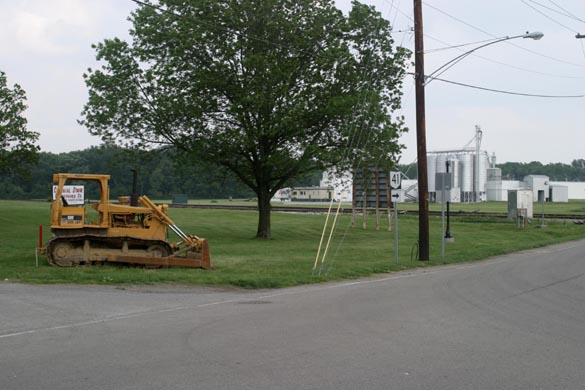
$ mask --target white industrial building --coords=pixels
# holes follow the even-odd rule
[[[487,191],[488,169],[491,163],[489,158],[487,152],[483,151],[478,152],[470,150],[456,150],[452,151],[431,152],[427,156],[427,169],[429,200],[435,201],[442,191],[438,186],[436,180],[437,174],[450,172],[452,175],[452,182],[450,188],[450,192],[454,202],[457,197],[460,202],[479,202],[487,200]]]
[[[455,202],[508,201],[508,195],[510,190],[531,190],[533,195],[533,201],[566,202],[570,199],[585,199],[585,183],[550,182],[549,177],[542,175],[528,175],[521,181],[502,180],[501,169],[496,168],[496,158],[495,153],[490,157],[486,151],[480,150],[482,130],[476,125],[476,135],[467,146],[459,150],[432,152],[427,153],[427,169],[429,201],[442,201],[442,190],[436,183],[437,178],[443,173],[448,172],[452,174],[451,185],[446,197],[448,201]],[[467,147],[474,141],[475,147]]]
[[[481,150],[482,130],[476,125],[475,137],[462,149],[453,150],[428,152],[427,157],[427,171],[429,202],[441,202],[443,197],[443,189],[439,187],[437,179],[442,179],[445,173],[451,173],[451,185],[444,191],[444,196],[447,201],[454,203],[482,202],[487,201],[508,201],[510,191],[527,190],[532,192],[533,202],[566,202],[570,199],[585,199],[585,182],[566,182],[550,181],[548,176],[540,175],[530,175],[520,180],[502,180],[501,168],[496,168],[496,156],[494,152],[491,156],[485,151]],[[329,191],[333,190],[333,199],[348,202],[352,202],[353,178],[349,173],[344,174],[341,178],[329,172],[325,172],[319,186],[311,189],[302,188],[306,194],[311,193],[310,200],[324,200],[331,199]],[[418,184],[416,180],[411,180],[407,177],[403,176],[401,189],[397,191],[399,202],[417,201],[418,197]],[[291,200],[294,188],[280,190],[274,200]],[[313,196],[313,191],[327,192],[327,196]],[[474,141],[476,145],[470,146]]]
[[[508,201],[508,194],[510,190],[519,190],[523,189],[532,191],[534,202],[566,202],[570,199],[585,199],[585,183],[551,182],[548,176],[542,175],[528,175],[522,181],[512,180],[502,180],[501,169],[495,167],[495,155],[489,158],[487,152],[481,150],[479,154],[473,152],[463,151],[430,152],[427,157],[429,198],[430,201],[441,201],[441,189],[435,185],[435,178],[438,173],[446,172],[446,166],[449,165],[449,170],[453,175],[449,201],[454,203],[461,202]]]
[[[566,182],[552,181],[548,183],[553,187],[553,191],[555,191],[555,188],[560,186],[567,188],[567,195],[568,199],[585,199],[585,182]],[[555,201],[554,199],[553,197],[553,201]]]
[[[508,195],[511,190],[530,190],[532,193],[533,202],[568,202],[569,199],[585,199],[585,183],[557,182],[551,182],[548,176],[542,175],[529,175],[525,177],[523,181],[501,180],[501,173],[498,180],[498,175],[493,176],[494,181],[488,181],[487,186],[492,189],[488,191],[487,201],[508,201]],[[500,170],[497,168],[491,168],[490,170]],[[569,188],[575,189],[570,193]],[[577,190],[581,188],[581,193]]]
[[[482,136],[482,132],[478,125],[476,127],[475,137],[465,146],[458,150],[454,150],[430,152],[427,155],[427,171],[429,198],[430,202],[442,199],[443,188],[439,188],[437,180],[445,173],[451,173],[451,184],[448,190],[447,200],[454,202],[479,202],[487,200],[488,183],[488,168],[495,167],[495,155],[490,159],[485,151],[480,150]],[[469,146],[474,142],[475,146]]]

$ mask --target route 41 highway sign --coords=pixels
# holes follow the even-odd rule
[[[391,189],[401,189],[401,172],[397,171],[391,171],[390,174],[390,185]]]

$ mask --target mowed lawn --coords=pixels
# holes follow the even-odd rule
[[[572,221],[560,222],[546,221],[547,226],[539,229],[539,218],[525,229],[518,229],[514,222],[494,219],[452,219],[452,232],[456,242],[447,244],[445,257],[441,258],[441,219],[434,217],[430,218],[431,262],[416,261],[416,244],[418,237],[418,217],[399,215],[399,259],[396,265],[394,258],[394,232],[388,232],[385,217],[380,230],[375,230],[375,217],[370,214],[366,230],[362,228],[361,217],[356,220],[356,227],[352,228],[350,216],[339,217],[324,263],[319,261],[315,273],[313,269],[326,216],[313,214],[272,213],[273,240],[263,241],[254,238],[258,215],[252,211],[205,210],[191,209],[169,209],[169,215],[183,231],[209,239],[214,271],[182,268],[152,269],[121,266],[85,266],[73,268],[51,267],[41,255],[37,267],[35,261],[35,248],[38,244],[38,228],[42,223],[45,233],[45,243],[50,238],[49,219],[49,202],[0,201],[0,281],[15,281],[31,283],[134,284],[183,284],[269,288],[354,278],[418,267],[423,267],[482,259],[505,253],[572,240],[585,238],[585,225],[576,225]],[[327,231],[325,243],[330,235]],[[178,238],[171,236],[172,242]]]

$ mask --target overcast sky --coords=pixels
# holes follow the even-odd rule
[[[425,73],[429,74],[444,63],[484,43],[452,49],[433,51],[444,47],[483,41],[497,37],[514,36],[530,31],[542,31],[545,37],[540,40],[516,39],[482,48],[440,76],[444,79],[481,87],[528,94],[551,95],[585,95],[585,39],[575,39],[577,32],[585,33],[585,0],[503,0],[481,1],[457,0],[429,0],[423,4],[425,43]],[[88,96],[82,75],[88,67],[96,67],[95,54],[90,45],[112,37],[128,38],[129,24],[127,18],[134,5],[130,0],[0,0],[0,69],[6,73],[10,85],[17,83],[26,91],[29,109],[25,112],[31,130],[41,132],[40,145],[43,151],[60,152],[83,149],[101,142],[97,139],[76,123]],[[483,131],[482,149],[495,153],[499,162],[528,162],[533,161],[570,163],[573,159],[585,158],[585,98],[540,98],[495,93],[434,81],[426,87],[427,150],[431,151],[463,148],[473,137],[475,126],[479,125]],[[396,43],[413,49],[412,0],[366,0],[373,5],[394,25]],[[411,131],[401,140],[406,146],[401,163],[412,162],[416,157],[415,100],[412,79],[408,78],[405,83],[402,113]],[[349,9],[350,0],[336,0],[342,10]]]

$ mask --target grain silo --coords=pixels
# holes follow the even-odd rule
[[[470,153],[463,153],[459,155],[459,159],[461,162],[461,179],[460,186],[462,194],[461,193],[461,198],[463,202],[470,202],[473,197],[473,182],[474,174],[473,155]]]
[[[428,189],[428,193],[432,193],[436,192],[435,184],[436,164],[437,157],[433,154],[429,154],[427,157],[427,167]]]
[[[488,168],[490,168],[490,159],[488,153],[480,150],[482,134],[481,127],[476,126],[475,137],[466,145],[462,149],[430,152],[427,155],[427,165],[429,200],[436,199],[436,193],[440,190],[437,186],[436,178],[436,174],[447,172],[447,162],[449,166],[449,172],[453,174],[452,178],[451,187],[453,190],[459,189],[460,193],[459,199],[463,202],[478,202],[487,200],[488,174]],[[495,153],[492,159],[492,165],[495,165]]]
[[[483,201],[487,200],[486,197],[487,170],[489,166],[488,161],[488,155],[486,151],[481,152],[475,162],[480,164],[476,172],[477,177],[476,182],[477,188],[475,189],[476,193],[476,201]]]
[[[449,170],[453,175],[453,180],[452,187],[455,188],[459,188],[460,186],[460,162],[456,155],[451,155],[447,160],[447,162],[449,166]]]

